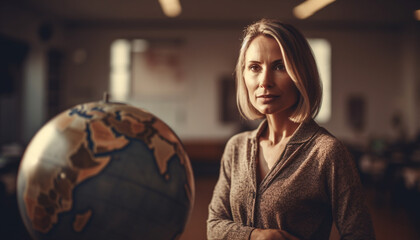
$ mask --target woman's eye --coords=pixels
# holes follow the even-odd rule
[[[249,70],[250,70],[254,72],[258,72],[260,70],[260,66],[256,65],[251,65],[249,66]]]
[[[285,66],[282,64],[277,64],[274,66],[274,70],[278,70],[282,71],[285,70]]]

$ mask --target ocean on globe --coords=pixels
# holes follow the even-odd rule
[[[25,152],[18,172],[17,193],[19,209],[24,223],[33,239],[113,239],[179,239],[191,212],[194,199],[194,180],[190,161],[178,137],[165,123],[152,114],[130,105],[103,101],[78,105],[58,115],[41,128],[30,142]]]

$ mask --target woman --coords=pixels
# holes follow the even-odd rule
[[[207,222],[207,234],[209,239],[314,239],[318,240],[329,239],[333,220],[342,239],[375,239],[370,216],[364,203],[361,184],[354,162],[343,144],[327,131],[316,124],[313,119],[319,111],[321,96],[321,86],[316,64],[307,41],[293,26],[276,21],[263,19],[251,25],[246,29],[236,69],[238,107],[242,115],[248,119],[264,119],[256,130],[241,133],[234,136],[228,141],[222,158],[220,173],[209,208],[209,216]]]

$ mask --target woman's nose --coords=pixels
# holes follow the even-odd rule
[[[271,88],[273,85],[272,77],[270,72],[266,70],[262,72],[264,73],[260,75],[259,87],[264,88]]]

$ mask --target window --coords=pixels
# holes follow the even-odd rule
[[[323,95],[321,108],[319,113],[316,118],[317,122],[321,123],[325,123],[329,121],[331,117],[331,46],[329,42],[325,39],[307,39],[313,51],[315,59],[317,63],[318,69],[322,83],[323,91]]]
[[[109,88],[111,96],[114,101],[126,101],[129,96],[130,83],[131,75],[130,60],[131,48],[131,44],[128,40],[120,39],[114,42],[111,47],[111,61],[110,86]]]
[[[143,95],[146,93],[141,91],[137,82],[141,82],[138,76],[146,76],[151,79],[158,79],[162,81],[175,78],[180,74],[178,70],[179,61],[177,57],[179,53],[177,50],[179,46],[179,42],[175,41],[166,42],[162,48],[162,42],[159,42],[159,50],[153,49],[154,55],[150,55],[150,48],[152,47],[150,42],[142,39],[129,40],[125,39],[118,39],[111,45],[111,62],[110,85],[110,93],[113,101],[120,101],[129,102],[133,100],[133,95]],[[319,113],[316,118],[317,122],[322,123],[328,122],[331,116],[331,45],[326,39],[307,39],[314,54],[320,76],[322,81],[323,91],[322,105]],[[142,82],[141,86],[147,88],[150,93],[157,93],[161,92],[166,94],[170,91],[181,92],[185,88],[185,84],[179,84],[183,81],[176,81],[171,84],[167,81],[163,84],[157,84],[156,80],[153,86],[146,82]],[[133,60],[139,65],[141,58],[139,58],[147,53],[147,61],[164,59],[163,63],[157,71],[151,72],[138,66],[132,69]],[[132,84],[133,79],[136,81]],[[167,62],[171,63],[168,66]],[[137,73],[141,71],[142,74]],[[169,59],[172,61],[164,60]]]

